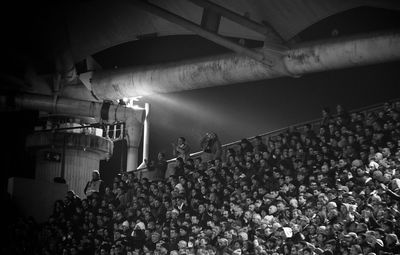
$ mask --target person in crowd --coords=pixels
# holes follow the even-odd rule
[[[268,147],[263,143],[262,138],[261,136],[256,136],[255,138],[254,153],[260,153],[264,152],[268,150]]]
[[[216,158],[220,158],[222,155],[222,145],[216,133],[212,132],[208,132],[201,138],[200,143],[200,147],[203,152],[202,158],[202,162],[207,162],[211,160],[215,160]]]
[[[184,174],[185,168],[184,170],[185,165],[184,160],[180,157],[176,158],[176,159],[173,175],[176,176],[183,176]]]
[[[161,152],[159,152],[155,161],[151,161],[148,165],[149,171],[154,171],[155,173],[154,178],[157,179],[164,179],[165,177],[166,171],[168,167],[168,165],[167,161],[165,157],[165,153]]]
[[[105,188],[103,180],[101,180],[100,176],[100,172],[97,170],[93,170],[92,175],[92,179],[89,181],[87,183],[84,189],[84,193],[87,197],[89,199],[93,196],[103,195],[104,194],[104,190]]]
[[[323,107],[321,113],[322,111],[322,118],[321,123],[320,121],[321,126],[326,126],[333,121],[332,118],[331,112],[329,107]]]
[[[184,163],[190,156],[190,147],[187,143],[185,138],[183,137],[179,137],[177,140],[177,144],[173,143],[171,144],[172,146],[172,152],[173,156],[178,158],[178,157],[183,159]]]
[[[240,141],[238,154],[242,155],[240,156],[244,156],[248,153],[253,153],[254,147],[248,139],[244,138]]]

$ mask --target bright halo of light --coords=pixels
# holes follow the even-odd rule
[[[141,101],[139,100],[143,97],[141,96],[138,96],[130,98],[131,100],[136,101]]]
[[[137,110],[145,110],[145,108],[140,106],[136,104],[135,105],[129,106],[131,108]]]
[[[137,96],[135,97],[126,97],[122,98],[122,100],[125,104],[127,107],[132,108],[138,110],[143,110],[146,109],[136,104],[133,103],[136,102],[140,101],[140,98],[144,97],[142,96]]]

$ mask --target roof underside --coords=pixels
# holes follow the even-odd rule
[[[184,34],[191,34],[191,32],[177,25],[139,9],[127,1],[116,2],[104,1],[90,1],[81,3],[67,13],[69,37],[74,58],[77,61],[95,53],[122,43],[129,42],[148,35],[157,36],[162,36]],[[213,2],[262,24],[269,24],[286,42],[303,30],[315,23],[331,15],[361,6],[368,6],[399,10],[399,4],[393,1],[337,0],[304,0],[300,1],[284,0],[214,0]],[[203,8],[202,8],[187,0],[152,0],[151,2],[174,13],[198,24],[201,22]],[[218,33],[224,36],[264,41],[268,38],[222,17],[219,27]]]

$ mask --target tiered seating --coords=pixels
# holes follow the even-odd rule
[[[243,138],[239,145],[231,146],[223,158],[205,162],[188,159],[179,171],[163,180],[153,181],[138,178],[132,173],[115,176],[113,187],[107,187],[104,192],[85,199],[76,198],[71,191],[64,201],[57,202],[52,216],[44,225],[36,225],[30,221],[19,221],[12,230],[14,237],[10,241],[15,250],[24,248],[33,250],[31,254],[286,254],[400,254],[399,232],[400,171],[400,101],[384,104],[379,111],[365,114],[359,112],[349,113],[338,106],[336,115],[326,114],[316,131],[312,126],[306,125],[300,129],[291,128],[267,138],[259,137],[251,142]]]

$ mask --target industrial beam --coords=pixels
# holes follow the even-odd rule
[[[278,42],[282,43],[283,39],[271,28],[267,26],[261,24],[226,8],[210,1],[206,0],[188,0],[191,2],[199,6],[204,8],[208,8],[212,9],[226,18],[245,27],[261,34],[265,35],[267,40],[270,39],[270,41]]]
[[[266,59],[266,54],[249,49],[238,44],[217,34],[206,30],[194,23],[158,6],[153,4],[146,1],[135,0],[131,2],[138,7],[145,11],[169,21],[193,32],[200,36],[232,50],[237,53],[245,55],[269,66],[273,66],[273,61]]]
[[[91,86],[98,97],[104,99],[118,99],[126,97],[144,96],[159,93],[166,93],[246,82],[268,79],[285,76],[298,76],[309,73],[381,63],[400,60],[400,31],[369,34],[324,41],[314,42],[303,45],[299,45],[292,49],[286,51],[284,57],[279,60],[273,68],[269,68],[259,62],[247,57],[236,54],[227,54],[152,66],[95,71],[91,77]]]
[[[203,11],[201,23],[201,27],[208,31],[216,33],[218,33],[219,25],[220,25],[221,15],[210,8],[204,8]]]

